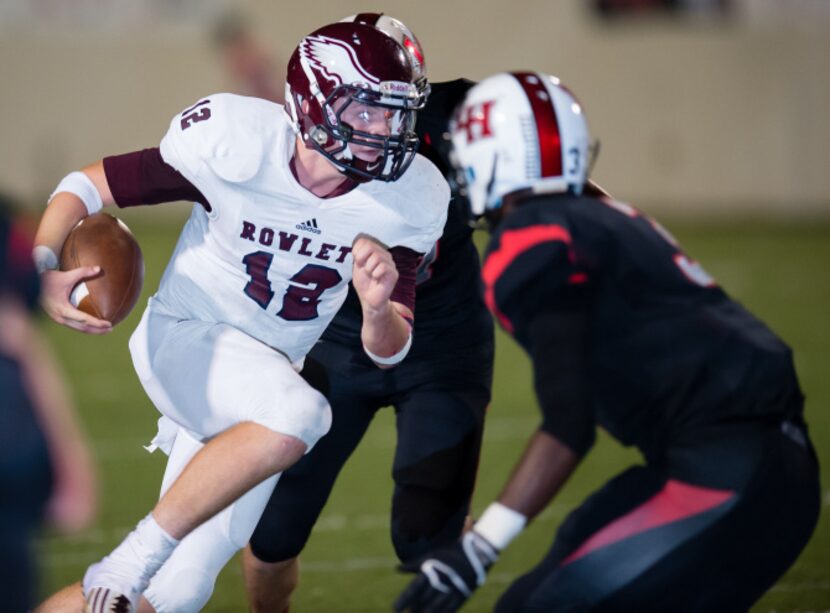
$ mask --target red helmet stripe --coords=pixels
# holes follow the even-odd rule
[[[403,44],[407,51],[413,55],[422,66],[424,63],[424,56],[421,50],[416,42],[408,37],[405,37],[403,43]]]
[[[544,84],[540,75],[529,72],[515,72],[513,74],[525,92],[535,118],[540,153],[541,177],[563,176],[561,137],[558,121],[552,99]]]

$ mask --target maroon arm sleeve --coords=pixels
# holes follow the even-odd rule
[[[204,195],[178,171],[164,161],[158,148],[151,148],[104,158],[103,163],[107,181],[116,203],[120,208],[144,204],[154,204],[186,200],[201,203],[208,212],[211,207]]]
[[[423,256],[419,253],[404,247],[392,247],[390,251],[396,266],[399,276],[399,278],[390,298],[393,301],[404,305],[414,312],[415,306],[416,270]]]

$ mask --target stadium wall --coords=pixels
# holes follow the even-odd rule
[[[231,6],[248,12],[282,66],[300,36],[316,26],[355,11],[381,10],[406,20],[426,47],[429,73],[435,81],[462,75],[477,79],[497,70],[536,69],[559,75],[582,98],[593,132],[603,144],[593,175],[617,195],[654,211],[685,215],[762,213],[811,217],[830,215],[829,141],[830,69],[829,11],[814,2],[800,15],[739,10],[724,18],[685,19],[658,17],[610,23],[598,19],[587,0],[518,0],[511,2],[483,0],[421,0],[407,3],[328,0],[298,4],[258,0],[236,3],[218,0],[138,3],[93,1],[25,3],[21,0],[0,6],[0,134],[0,188],[41,203],[62,175],[104,155],[157,144],[173,114],[206,94],[228,88],[208,34],[213,19]]]

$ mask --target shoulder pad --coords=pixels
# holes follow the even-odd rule
[[[416,154],[415,158],[402,177],[396,181],[387,183],[377,181],[365,185],[377,200],[395,210],[411,229],[414,234],[403,244],[421,253],[428,252],[441,235],[445,224],[450,197],[450,189],[441,172],[424,156]]]
[[[283,115],[280,105],[256,98],[221,93],[209,96],[174,117],[167,133],[162,141],[161,150],[164,159],[192,181],[205,171],[205,167],[223,180],[236,183],[247,181],[256,175],[262,162],[267,142],[274,136],[277,123]]]

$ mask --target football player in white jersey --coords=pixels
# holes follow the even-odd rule
[[[135,611],[143,593],[157,611],[198,611],[210,595],[214,579],[176,556],[213,556],[222,566],[248,539],[281,471],[300,459],[328,429],[331,418],[327,401],[297,374],[304,357],[343,302],[351,280],[364,310],[361,337],[366,352],[382,369],[402,361],[411,343],[416,265],[441,234],[450,192],[440,172],[415,151],[414,116],[425,100],[424,84],[416,80],[404,49],[391,38],[362,23],[336,23],[324,27],[303,38],[289,61],[285,105],[223,93],[205,98],[175,117],[160,147],[107,158],[63,179],[53,195],[38,228],[34,257],[43,278],[45,310],[55,321],[84,332],[102,335],[112,325],[81,312],[70,303],[74,287],[99,272],[94,267],[58,272],[56,256],[72,226],[107,205],[129,206],[187,199],[196,202],[163,278],[129,344],[135,366],[145,390],[163,415],[155,444],[172,451],[158,504],[111,554],[89,568],[82,582],[88,611]]]

